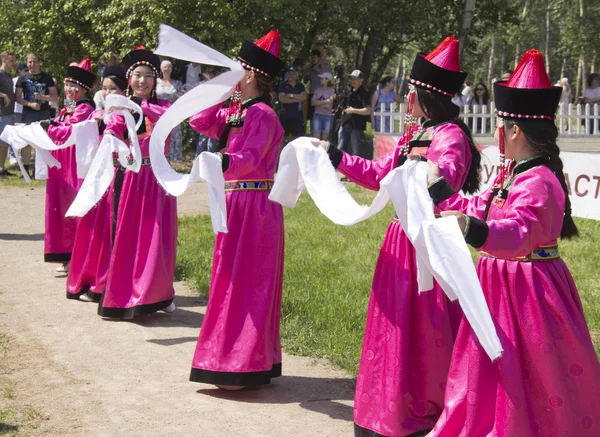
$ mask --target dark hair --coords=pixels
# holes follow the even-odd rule
[[[393,81],[393,77],[391,76],[385,76],[380,80],[379,84],[380,88],[384,88],[388,83]]]
[[[511,75],[513,74],[513,70],[507,69],[503,71],[502,74],[507,74]]]
[[[600,74],[598,73],[590,73],[592,74],[588,75],[586,82],[588,87],[592,87],[592,83],[595,78],[600,78]]]
[[[106,76],[102,77],[101,84],[101,88],[105,79],[110,79],[121,91],[125,91],[126,90],[128,85],[126,81],[123,80],[123,78],[117,76],[112,75]]]
[[[561,230],[561,238],[568,239],[580,235],[571,215],[571,205],[563,169],[563,163],[560,157],[560,149],[557,144],[558,130],[554,122],[550,122],[541,120],[519,120],[507,119],[504,124],[508,130],[516,125],[522,130],[529,145],[533,151],[546,157],[549,160],[545,164],[555,175],[559,181],[565,194],[565,205],[564,218]]]
[[[436,92],[417,87],[418,99],[422,110],[429,119],[428,125],[436,125],[448,121],[455,124],[463,130],[468,140],[472,157],[471,164],[465,181],[461,189],[466,193],[473,194],[479,190],[481,182],[481,175],[480,171],[481,157],[480,151],[476,147],[469,128],[458,118],[460,112],[460,108],[452,102],[450,97],[445,96]]]
[[[490,94],[489,96],[489,91],[485,84],[483,82],[479,82],[475,87],[474,93],[474,97],[471,101],[471,106],[474,104],[478,104],[480,103],[476,101],[477,94],[476,92],[478,87],[483,87],[484,91],[484,93],[482,97],[483,101],[483,105],[487,105],[489,102]]]
[[[268,105],[272,107],[272,92],[273,88],[271,79],[259,73],[255,73],[256,87],[258,91],[262,97],[262,101]]]
[[[311,55],[315,55],[321,57],[321,53],[318,49],[314,49],[311,51]]]

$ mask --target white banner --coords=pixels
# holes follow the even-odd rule
[[[600,220],[600,154],[561,152],[560,156],[563,160],[565,176],[572,205],[572,214],[577,217]],[[488,146],[482,152],[482,191],[492,184],[499,170],[499,155],[497,146]],[[378,145],[384,141],[397,143],[400,137],[392,136],[377,136],[376,140]],[[384,149],[382,145],[382,151],[388,151],[389,147]]]

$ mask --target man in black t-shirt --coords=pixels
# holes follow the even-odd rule
[[[370,119],[371,109],[369,92],[363,87],[364,75],[360,70],[354,70],[350,75],[352,90],[346,101],[346,105],[338,136],[338,149],[345,151],[350,154],[371,158],[367,156],[363,146],[363,139],[367,121]]]
[[[22,123],[27,124],[43,120],[50,120],[49,102],[58,102],[58,93],[54,82],[51,76],[40,69],[40,58],[38,54],[29,53],[26,58],[29,74],[22,76],[17,80],[15,93],[17,102],[23,106],[22,119]],[[24,166],[28,169],[30,161],[31,151],[31,147],[27,147],[21,150],[21,155]]]
[[[298,79],[298,70],[294,67],[290,67],[287,71],[287,81],[282,82],[279,87],[278,93],[278,97],[281,104],[280,116],[280,120],[285,132],[284,137],[291,134],[292,140],[305,134],[303,107],[303,103],[306,99],[306,92],[304,86]]]

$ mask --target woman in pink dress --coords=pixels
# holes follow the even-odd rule
[[[144,120],[137,132],[142,155],[141,170],[137,173],[118,168],[113,184],[114,200],[111,210],[111,225],[112,248],[105,289],[99,303],[98,314],[103,317],[127,319],[161,310],[171,312],[175,310],[173,285],[176,257],[177,217],[176,198],[167,194],[156,180],[150,167],[149,150],[150,135],[153,127],[171,103],[156,99],[155,89],[160,67],[160,59],[150,51],[141,48],[128,53],[122,60],[128,82],[127,94],[142,107]],[[107,120],[104,135],[113,135],[126,142],[127,129],[124,116],[115,114]],[[165,145],[165,154],[168,154],[168,141]]]
[[[394,219],[389,225],[375,270],[368,310],[354,402],[355,436],[387,436],[400,437],[418,435],[432,428],[442,411],[446,379],[455,336],[462,314],[458,305],[449,301],[437,283],[432,290],[419,294],[415,250],[398,221]],[[416,88],[410,99],[415,101],[408,115],[421,119],[421,125],[411,128],[405,125],[405,132],[394,151],[374,161],[346,154],[331,146],[328,150],[333,165],[350,180],[368,189],[379,190],[381,180],[391,171],[404,163],[409,155],[420,155],[430,159],[438,164],[454,189],[472,193],[479,188],[480,154],[475,147],[468,128],[457,119],[459,110],[450,99],[463,83],[466,73],[461,71],[457,40],[450,36],[428,55],[418,54],[413,65],[410,81]]]
[[[111,213],[113,206],[113,184],[98,203],[83,217],[77,220],[77,225],[72,255],[67,280],[67,299],[98,302],[105,288],[111,252]],[[124,94],[127,88],[127,81],[124,68],[118,66],[109,66],[104,69],[101,86],[102,95],[104,100],[108,94]],[[105,112],[101,109],[93,112],[91,118],[99,120],[99,133],[103,133],[105,126],[102,120]],[[115,173],[118,168],[118,160],[115,166]]]
[[[75,198],[80,185],[77,175],[76,155],[75,146],[50,152],[60,162],[61,168],[55,167],[49,168],[46,186],[45,225],[44,244],[44,262],[63,263],[56,271],[68,272],[76,229],[76,219],[64,216]],[[72,125],[87,120],[96,107],[89,93],[97,76],[91,72],[89,59],[85,58],[79,65],[68,66],[65,81],[65,106],[54,121],[42,122],[42,126],[46,129],[48,135],[56,145],[61,145],[71,136]]]
[[[456,215],[467,242],[481,253],[477,267],[478,275],[504,351],[501,357],[492,363],[482,348],[467,321],[461,323],[454,349],[447,384],[444,410],[430,437],[489,436],[566,437],[591,437],[600,435],[600,366],[593,347],[576,287],[566,265],[560,257],[557,239],[577,236],[578,232],[571,216],[571,208],[559,148],[556,143],[558,133],[554,120],[562,89],[552,86],[546,73],[541,53],[530,49],[508,81],[494,84],[498,119],[497,137],[503,162],[504,154],[512,161],[497,178],[494,185],[479,196],[466,199],[457,194],[432,164],[429,177],[431,198],[448,214]]]
[[[272,85],[271,79],[277,75],[283,66],[279,58],[280,38],[279,32],[273,31],[256,42],[245,41],[237,58],[247,70],[227,108],[218,105],[191,117],[190,124],[196,130],[210,137],[219,138],[225,181],[228,233],[218,233],[215,243],[209,301],[194,355],[190,380],[218,385],[224,389],[237,389],[250,385],[269,384],[271,379],[281,375],[281,349],[279,332],[284,262],[284,227],[282,207],[268,199],[278,160],[279,147],[283,134],[283,129],[276,114],[270,106]]]

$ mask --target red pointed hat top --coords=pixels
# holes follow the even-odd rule
[[[506,86],[513,88],[527,88],[532,89],[551,88],[552,84],[548,76],[545,68],[543,55],[538,51],[533,49],[526,51],[517,67],[507,83]]]
[[[145,50],[145,47],[142,45],[137,45],[136,47],[135,45],[135,50]]]
[[[280,56],[281,36],[277,30],[273,30],[258,40],[254,42],[255,45],[266,51],[279,58]]]
[[[78,64],[77,65],[78,67],[87,71],[91,72],[91,63],[89,58],[85,58]]]
[[[439,67],[449,70],[458,72],[462,71],[460,66],[459,41],[454,36],[450,36],[443,40],[441,44],[425,57],[425,59]]]

